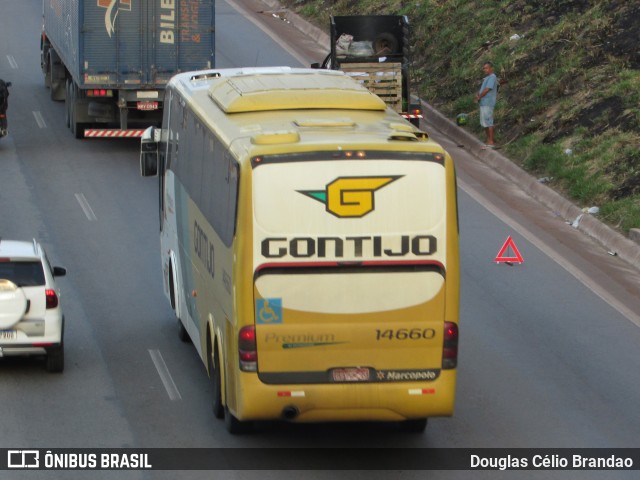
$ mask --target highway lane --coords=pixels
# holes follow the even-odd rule
[[[178,342],[175,321],[162,293],[157,232],[157,182],[139,177],[136,142],[108,140],[75,141],[63,124],[64,106],[50,101],[39,70],[40,1],[1,1],[0,6],[0,76],[13,81],[10,112],[11,136],[0,141],[0,234],[4,237],[41,237],[53,261],[69,268],[69,276],[61,280],[67,323],[67,368],[62,376],[47,375],[37,362],[0,361],[0,401],[11,415],[3,417],[3,447],[19,446],[210,447],[222,446],[517,447],[638,447],[640,424],[634,410],[640,397],[636,371],[640,368],[639,329],[522,235],[462,190],[460,194],[462,265],[462,330],[457,411],[452,419],[434,419],[423,436],[406,436],[387,426],[355,425],[261,425],[254,436],[230,437],[209,412],[210,393],[205,371],[192,346]],[[276,41],[226,3],[218,2],[218,66],[297,64],[297,57],[278,49]],[[524,266],[495,266],[491,261],[509,233],[525,257]],[[534,231],[536,224],[508,201],[491,199],[506,216]],[[175,390],[166,391],[154,361],[158,351],[175,384]],[[463,181],[483,198],[493,195],[471,177]],[[288,25],[257,15],[270,33]],[[227,472],[224,476],[246,479],[254,475],[246,472]],[[329,478],[328,472],[305,473],[304,478]],[[172,478],[170,474],[155,472],[143,478]],[[6,55],[12,56],[19,68],[13,69]],[[404,473],[401,478],[418,478],[418,473]],[[440,478],[456,478],[457,472],[448,472]],[[21,22],[6,22],[11,15]]]

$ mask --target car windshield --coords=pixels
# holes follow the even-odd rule
[[[45,279],[42,264],[38,261],[11,261],[7,262],[0,262],[0,279],[6,279],[11,281],[20,287],[31,286],[38,286],[45,285]]]

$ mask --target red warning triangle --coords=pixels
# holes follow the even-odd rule
[[[508,237],[504,244],[501,248],[496,257],[494,261],[498,263],[504,262],[509,263],[524,263],[523,258],[516,246],[511,236]],[[508,250],[511,256],[505,256]]]

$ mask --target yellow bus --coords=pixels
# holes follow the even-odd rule
[[[349,421],[397,421],[405,430],[423,432],[429,417],[453,415],[456,379],[459,305],[459,265],[456,187],[454,165],[448,153],[392,110],[378,97],[342,72],[275,67],[211,70],[178,74],[167,85],[162,129],[149,128],[142,139],[140,163],[142,176],[158,175],[162,272],[166,295],[178,318],[180,338],[192,341],[208,371],[213,392],[213,410],[233,434],[246,431],[253,421],[279,419],[298,422]]]

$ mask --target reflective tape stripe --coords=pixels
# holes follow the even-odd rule
[[[108,129],[86,129],[84,133],[85,133],[85,137],[98,138],[106,137],[110,138],[115,137],[126,137],[128,138],[141,137],[145,130],[130,130]]]
[[[409,395],[418,395],[435,394],[435,389],[409,389],[408,391]]]
[[[277,396],[280,397],[305,397],[305,392],[303,391],[279,391],[281,392],[277,392]]]

